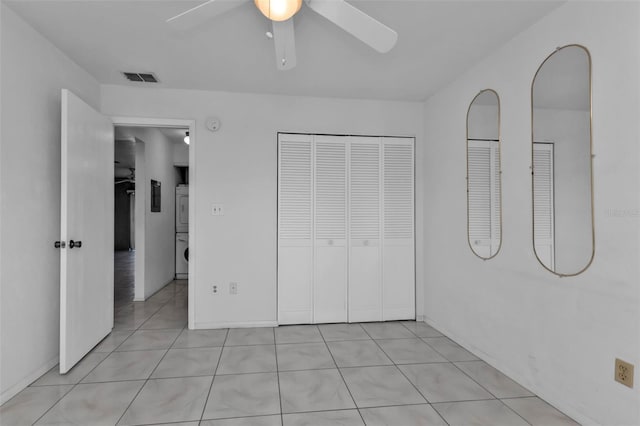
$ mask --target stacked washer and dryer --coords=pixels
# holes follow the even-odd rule
[[[189,189],[188,185],[178,185],[176,188],[176,210],[175,214],[176,222],[176,265],[175,269],[176,273],[176,279],[188,279],[189,240]]]

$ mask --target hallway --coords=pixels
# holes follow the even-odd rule
[[[116,307],[132,301],[134,297],[135,279],[135,250],[118,250],[114,252],[114,304]]]

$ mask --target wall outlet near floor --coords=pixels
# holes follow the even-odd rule
[[[631,364],[616,358],[615,361],[615,380],[620,383],[633,389],[634,366]]]
[[[217,285],[213,285],[212,288],[212,292],[213,294],[217,294],[218,292],[218,287]]]
[[[235,295],[238,294],[238,283],[236,282],[230,282],[229,285],[229,294]]]
[[[213,204],[212,207],[212,215],[215,216],[224,216],[224,205],[222,204]]]

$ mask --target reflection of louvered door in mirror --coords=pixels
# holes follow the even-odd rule
[[[315,136],[314,178],[314,224],[314,254],[313,317],[315,323],[332,322],[347,322],[347,257],[346,236],[347,172],[346,162],[347,148],[343,139],[335,136]]]
[[[500,192],[499,145],[498,141],[468,139],[468,225],[469,241],[475,253],[482,258],[489,258],[496,253],[500,245],[501,238],[500,215]]]
[[[534,230],[534,237],[535,251],[540,261],[554,271],[555,265],[554,212],[554,168],[553,163],[554,151],[554,147],[553,143],[541,143],[533,142],[533,196],[534,208],[533,212]]]

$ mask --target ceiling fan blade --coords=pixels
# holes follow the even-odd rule
[[[306,0],[308,7],[335,24],[344,30],[381,53],[385,53],[391,50],[397,42],[398,36],[395,31],[343,0]]]
[[[209,0],[199,5],[169,19],[166,22],[177,30],[188,30],[197,26],[211,19],[237,7],[238,7],[249,0]]]
[[[279,22],[273,21],[273,36],[275,47],[276,58],[277,64],[277,68],[282,71],[291,69],[296,66],[296,60],[295,39],[293,18],[287,19],[289,20]]]

